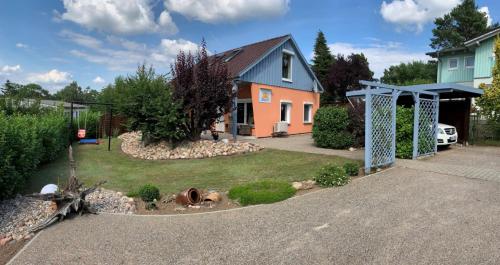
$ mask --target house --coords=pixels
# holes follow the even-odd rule
[[[496,28],[482,35],[467,41],[461,46],[428,53],[426,54],[437,59],[438,63],[437,72],[437,83],[454,83],[464,85],[470,87],[477,88],[482,84],[491,85],[492,81],[492,71],[494,64],[494,46],[495,40],[500,34],[500,28]],[[467,143],[469,135],[469,127],[471,111],[472,98],[465,95],[451,99],[441,99],[439,111],[439,122],[452,125],[456,127],[459,135],[459,142]]]
[[[270,137],[278,130],[286,129],[288,134],[311,133],[314,114],[319,107],[320,97],[323,88],[311,69],[307,61],[299,49],[297,44],[291,35],[282,36],[247,45],[214,55],[225,62],[229,73],[233,81],[233,91],[237,91],[237,96],[234,100],[234,107],[232,112],[225,115],[223,120],[216,125],[216,130],[242,135],[249,135],[257,137]]]
[[[470,40],[466,41],[463,46],[446,49],[426,54],[438,60],[438,72],[437,83],[459,83],[477,88],[482,83],[489,85],[492,83],[492,70],[494,63],[494,46],[495,40],[500,34],[500,27],[482,35]]]

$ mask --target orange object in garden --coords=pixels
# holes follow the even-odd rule
[[[86,134],[86,130],[84,129],[79,129],[78,132],[77,136],[79,137],[77,138],[85,138]]]

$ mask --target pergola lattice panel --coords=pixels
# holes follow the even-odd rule
[[[372,95],[372,104],[371,113],[372,123],[371,138],[373,144],[371,150],[372,166],[376,167],[389,164],[394,161],[392,148],[393,130],[392,122],[393,118],[392,103],[392,95]]]
[[[420,107],[418,133],[418,156],[424,156],[434,154],[436,150],[437,140],[436,141],[437,131],[437,116],[436,114],[438,110],[438,100],[434,99],[426,99],[420,98]]]

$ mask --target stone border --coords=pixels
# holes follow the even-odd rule
[[[245,142],[237,142],[233,143],[226,140],[217,141],[203,140],[183,144],[173,149],[164,141],[146,146],[141,143],[142,132],[131,132],[120,135],[118,138],[122,140],[121,148],[124,153],[133,157],[136,158],[148,160],[165,160],[188,159],[194,159],[207,158],[219,156],[226,156],[260,151],[263,147],[253,143]]]

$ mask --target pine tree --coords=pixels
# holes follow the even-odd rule
[[[477,10],[477,6],[474,0],[464,0],[461,4],[457,6],[449,13],[440,18],[435,18],[435,27],[432,31],[433,35],[430,46],[432,48],[438,50],[442,49],[462,46],[464,42],[485,33],[490,29],[487,24],[487,19],[486,14]]]
[[[319,31],[315,42],[314,49],[314,56],[312,60],[313,63],[312,68],[318,78],[324,87],[326,84],[328,73],[332,64],[335,58],[331,55],[329,47],[327,46],[327,42],[323,32]]]

